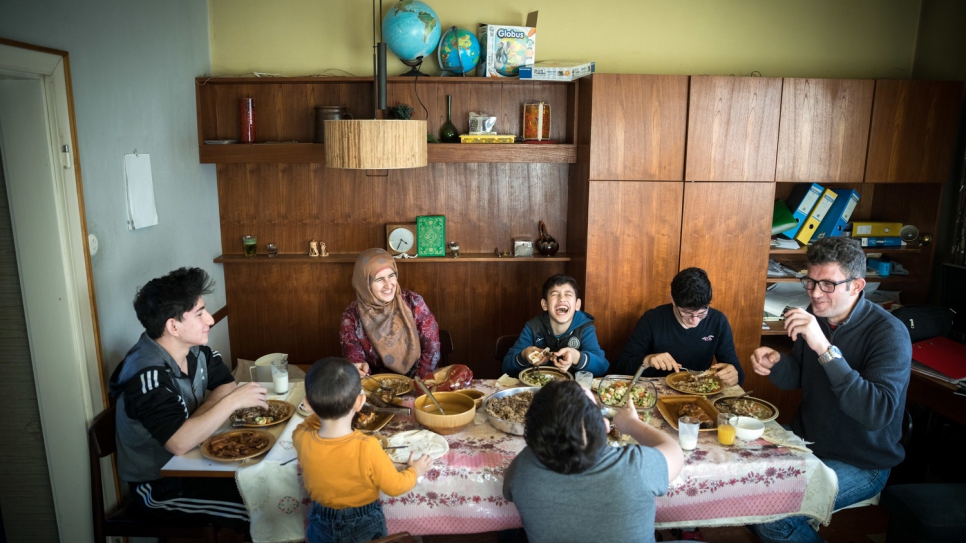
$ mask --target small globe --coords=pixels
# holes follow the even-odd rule
[[[480,58],[480,45],[476,36],[468,30],[451,27],[442,35],[437,53],[439,64],[442,70],[459,74],[467,73],[472,70],[478,65]]]
[[[411,66],[418,66],[423,57],[429,56],[438,45],[441,33],[439,20],[437,14],[430,6],[418,0],[401,0],[390,8],[383,19],[382,26],[383,38],[390,50],[405,64]]]

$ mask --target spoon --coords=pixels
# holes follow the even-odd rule
[[[634,376],[627,390],[622,406],[626,405],[629,400],[631,399],[631,395],[634,387],[640,378],[645,366],[642,364],[637,371]]]
[[[413,379],[420,390],[429,397],[429,398],[439,411],[441,414],[445,415],[445,412],[433,395],[422,381],[418,379]]]

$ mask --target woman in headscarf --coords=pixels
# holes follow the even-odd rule
[[[355,263],[352,280],[357,299],[349,304],[343,315],[340,330],[340,340],[343,356],[354,364],[363,375],[370,373],[391,372],[423,379],[431,377],[438,364],[440,347],[438,324],[420,294],[399,288],[396,262],[384,249],[372,248],[361,253]]]

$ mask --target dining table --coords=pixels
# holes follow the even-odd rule
[[[720,446],[716,432],[700,432],[696,449],[684,452],[685,462],[680,475],[670,482],[666,495],[656,498],[656,528],[729,526],[761,523],[795,515],[805,515],[815,527],[830,521],[837,489],[836,474],[805,448],[778,447],[763,440]],[[473,422],[461,432],[444,436],[449,448],[411,491],[396,497],[380,494],[389,533],[408,532],[419,535],[481,533],[522,527],[517,508],[502,496],[503,478],[508,465],[525,446],[524,437],[504,433],[490,425],[484,412],[478,409]],[[192,453],[168,463],[162,473],[202,476],[222,476],[233,473],[252,520],[250,531],[253,543],[284,543],[302,541],[312,501],[304,487],[301,470],[292,441],[292,432],[305,418],[297,414],[283,424],[276,425],[277,442],[265,456],[240,462],[212,462]],[[389,437],[401,432],[423,428],[412,418],[397,414],[376,433]],[[506,388],[502,380],[475,379],[470,386],[488,395]],[[677,438],[677,433],[654,407],[649,423]],[[300,382],[283,399],[297,406],[305,396]],[[651,378],[659,397],[676,394],[662,379]],[[401,397],[405,406],[411,406],[417,395],[410,393]],[[734,395],[743,393],[740,387],[732,387],[723,394]],[[765,427],[781,430],[777,423],[769,420]]]

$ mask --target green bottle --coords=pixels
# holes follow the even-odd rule
[[[460,143],[460,138],[457,130],[452,121],[451,108],[452,110],[452,95],[447,95],[447,119],[440,128],[439,133],[439,139],[441,143]]]

